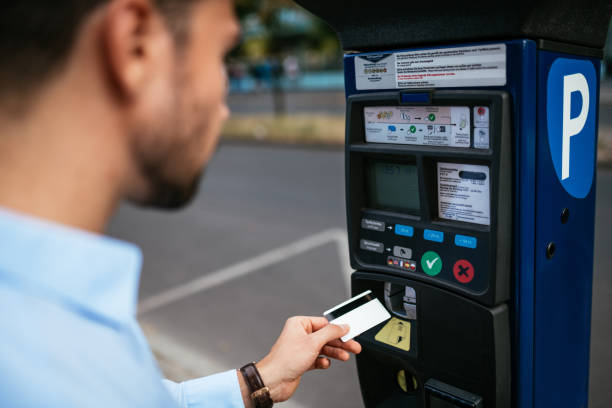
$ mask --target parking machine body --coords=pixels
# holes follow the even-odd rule
[[[503,407],[587,407],[588,381],[594,226],[596,148],[600,61],[612,5],[602,2],[566,15],[563,3],[553,7],[548,1],[520,2],[513,8],[510,2],[442,5],[436,10],[390,1],[348,6],[344,0],[327,7],[321,1],[299,0],[301,4],[324,18],[337,30],[346,52],[344,59],[346,98],[346,206],[353,295],[371,289],[394,317],[358,337],[364,349],[356,360],[365,407]]]

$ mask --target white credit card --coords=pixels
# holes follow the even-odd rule
[[[391,318],[390,314],[377,298],[375,298],[370,290],[368,290],[324,312],[324,317],[332,324],[340,325],[347,324],[350,326],[350,331],[340,339],[345,342],[381,323]]]

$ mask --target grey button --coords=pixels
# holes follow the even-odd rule
[[[381,253],[383,253],[384,249],[384,247],[383,243],[364,239],[360,239],[360,248],[364,250]]]
[[[412,250],[413,249],[399,246],[394,246],[393,248],[393,252],[394,256],[407,259],[412,259]]]
[[[369,230],[378,231],[383,232],[385,229],[385,222],[381,221],[364,218],[361,221],[361,228]]]

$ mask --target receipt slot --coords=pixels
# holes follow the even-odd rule
[[[415,2],[382,0],[371,2],[297,0],[302,5],[328,22],[337,32],[343,45],[346,98],[346,206],[353,295],[370,289],[394,317],[357,337],[364,349],[357,357],[357,368],[364,404],[367,408],[400,407],[436,408],[477,407],[572,408],[587,407],[593,258],[596,142],[600,62],[612,10],[609,0],[597,0],[581,4],[568,0]]]

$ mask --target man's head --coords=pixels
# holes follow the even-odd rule
[[[81,95],[83,106],[102,101],[107,119],[115,124],[121,138],[117,155],[124,155],[127,161],[119,195],[141,204],[168,207],[177,207],[187,202],[195,192],[199,177],[215,148],[222,123],[228,115],[225,99],[227,83],[223,62],[224,56],[234,46],[239,31],[231,0],[22,0],[0,5],[0,116],[26,118],[39,95],[46,89],[74,74],[77,68],[92,67],[91,72],[78,72],[81,77],[89,75],[102,91],[99,95]],[[89,58],[88,65],[81,62]]]

